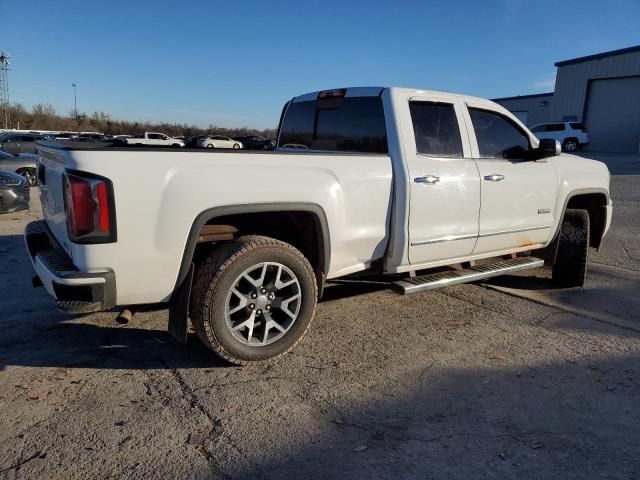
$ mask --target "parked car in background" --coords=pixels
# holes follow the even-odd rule
[[[60,140],[64,141],[69,139],[70,137],[74,136],[74,133],[70,132],[63,132],[53,135],[53,139],[56,140]]]
[[[4,170],[0,170],[0,213],[5,213],[28,209],[29,208],[30,194],[29,185],[25,179],[21,176],[12,172]]]
[[[45,136],[41,134],[29,134],[21,133],[19,134],[6,134],[0,137],[0,150],[10,153],[36,153],[37,147],[35,142],[38,140],[44,140]]]
[[[68,138],[69,141],[78,141],[78,140],[82,141],[88,139],[98,141],[102,141],[106,140],[106,136],[104,134],[94,133],[82,133],[79,135],[73,135]]]
[[[233,140],[236,140],[242,143],[243,148],[247,149],[256,150],[270,150],[275,147],[275,143],[268,139],[263,137],[255,136],[242,136],[238,137],[233,137]]]
[[[204,135],[200,135],[198,136],[191,136],[186,138],[185,141],[185,147],[190,148],[197,148],[199,142],[203,139],[208,137]]]
[[[149,146],[185,147],[185,142],[181,140],[159,132],[146,132],[143,134],[135,135],[129,138],[125,138],[124,141],[129,145],[135,145],[140,146],[144,145]]]
[[[27,180],[29,186],[33,186],[37,185],[36,165],[37,155],[33,154],[11,154],[4,152],[0,152],[0,169],[7,170],[22,176]]]
[[[577,151],[579,147],[589,142],[588,131],[581,122],[557,122],[551,123],[538,124],[532,127],[531,131],[535,134],[538,139],[553,139],[559,141],[562,146],[562,150],[569,153]]]
[[[242,149],[243,145],[240,141],[232,139],[228,137],[216,135],[211,136],[206,136],[199,139],[196,144],[197,147],[206,148],[225,148]]]

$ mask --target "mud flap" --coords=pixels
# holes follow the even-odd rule
[[[549,266],[551,267],[555,264],[559,246],[560,232],[558,233],[552,242],[546,247],[538,251],[534,251],[534,255],[544,260],[545,266]]]
[[[192,262],[185,278],[178,288],[174,292],[171,298],[169,309],[168,331],[176,340],[183,344],[187,343],[189,305],[192,283],[194,272],[194,265]]]

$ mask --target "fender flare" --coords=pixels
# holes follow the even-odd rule
[[[557,252],[559,235],[562,224],[564,219],[564,215],[567,209],[568,204],[571,199],[577,196],[588,194],[603,194],[605,197],[608,205],[610,201],[610,192],[603,188],[585,188],[583,189],[578,189],[570,191],[565,197],[562,209],[558,217],[558,222],[551,240],[546,247],[543,248],[541,254],[545,261],[545,264],[549,265],[553,265],[555,262]]]
[[[555,240],[559,233],[569,201],[573,198],[577,196],[588,194],[603,194],[606,199],[606,205],[608,205],[610,201],[610,196],[609,191],[603,188],[586,188],[582,189],[578,189],[570,191],[566,196],[564,202],[563,207],[560,213],[557,225],[553,236],[551,241]]]
[[[197,243],[198,234],[202,226],[212,219],[217,217],[237,214],[290,211],[311,213],[317,221],[316,227],[319,234],[318,244],[321,248],[319,254],[319,264],[323,278],[328,274],[331,254],[330,237],[328,223],[325,213],[321,206],[313,203],[293,202],[278,202],[276,203],[265,203],[230,205],[210,208],[200,213],[193,222],[188,235],[175,286],[174,292],[179,288],[188,276]]]

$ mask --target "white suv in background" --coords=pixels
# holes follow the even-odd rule
[[[531,129],[538,139],[553,139],[557,140],[561,143],[563,152],[574,152],[578,150],[579,146],[583,145],[589,142],[587,130],[581,122],[556,122],[554,123],[547,123],[535,125]]]

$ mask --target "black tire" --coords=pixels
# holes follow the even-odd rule
[[[584,285],[587,270],[590,228],[590,219],[587,210],[567,209],[562,223],[557,254],[552,273],[552,280],[555,285],[562,288],[580,287]]]
[[[172,146],[171,144],[172,148],[180,148],[183,146],[179,144],[172,144]]]
[[[213,144],[210,143],[206,145],[206,148],[212,149],[215,148]]]
[[[317,299],[317,286],[313,270],[307,259],[294,247],[288,244],[268,237],[258,236],[245,236],[231,242],[223,244],[210,253],[197,268],[191,296],[191,317],[194,328],[203,343],[221,357],[235,364],[246,365],[276,359],[291,350],[300,340],[307,330],[314,316]],[[225,310],[231,290],[235,287],[238,278],[248,269],[263,262],[277,262],[284,265],[294,273],[297,278],[301,293],[298,315],[286,332],[278,339],[266,345],[253,346],[242,342],[236,338],[228,325]]]
[[[233,149],[237,149],[236,150],[241,148],[240,145],[241,144],[237,144],[237,143],[233,145]]]
[[[569,138],[565,139],[562,145],[562,149],[564,152],[571,153],[578,151],[579,145],[577,139],[573,138]]]

